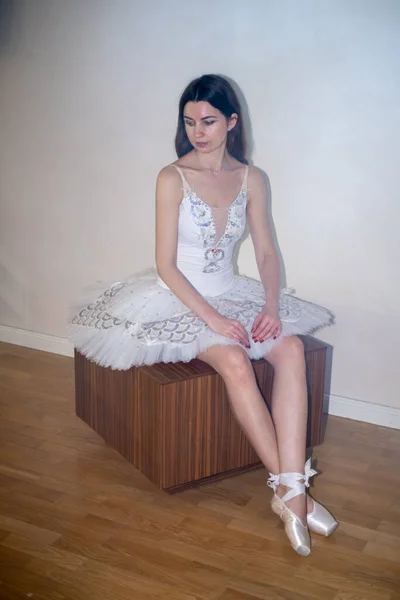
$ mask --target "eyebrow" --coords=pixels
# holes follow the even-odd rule
[[[202,121],[214,118],[217,119],[217,116],[213,115],[209,115],[211,116],[206,116],[201,118],[200,120]],[[187,115],[184,115],[183,117],[192,121],[195,121],[195,119]]]

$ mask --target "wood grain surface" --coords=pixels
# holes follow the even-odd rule
[[[314,453],[321,475],[314,479],[313,495],[333,510],[341,525],[331,539],[312,535],[312,554],[306,558],[295,555],[285,537],[282,525],[269,506],[271,490],[265,485],[267,474],[261,469],[172,495],[161,491],[109,446],[75,415],[73,359],[0,343],[0,599],[5,600],[203,600],[396,600],[400,599],[400,431],[329,416],[324,443]]]
[[[234,418],[222,378],[207,364],[197,359],[187,363],[168,363],[120,371],[101,367],[75,352],[76,413],[106,441],[160,488],[171,492],[261,466],[259,458]],[[309,413],[307,439],[308,447],[319,445],[323,438],[323,411],[326,345],[306,335],[303,339],[305,350],[309,396]],[[262,359],[253,362],[255,375],[266,402],[270,406],[274,370],[269,363]]]

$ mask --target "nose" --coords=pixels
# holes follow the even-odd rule
[[[203,124],[199,123],[201,124],[196,124],[195,129],[195,138],[198,139],[204,136],[204,128]]]

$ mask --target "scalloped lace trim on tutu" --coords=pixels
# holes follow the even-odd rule
[[[80,299],[73,311],[68,328],[70,340],[80,352],[102,366],[125,370],[133,366],[150,365],[159,362],[169,362],[190,361],[213,345],[238,345],[238,342],[217,334],[211,330],[202,319],[188,309],[171,291],[160,287],[157,283],[157,273],[151,268],[124,281],[115,283],[105,288],[104,284],[90,288],[84,298]],[[236,276],[234,285],[228,292],[216,297],[204,298],[219,312],[228,318],[239,319],[249,334],[251,348],[245,350],[251,359],[261,358],[268,352],[285,336],[311,333],[333,323],[333,316],[327,309],[292,296],[294,290],[282,290],[280,298],[280,316],[283,328],[281,336],[276,340],[270,339],[263,343],[255,343],[251,337],[251,328],[255,318],[265,304],[265,296],[261,283],[248,277]]]

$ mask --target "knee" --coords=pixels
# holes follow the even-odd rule
[[[288,336],[282,340],[282,343],[285,348],[286,353],[299,358],[304,358],[304,347],[303,343],[299,337],[295,336]]]
[[[224,355],[221,365],[221,374],[225,380],[228,379],[240,383],[246,381],[251,374],[252,368],[250,361],[245,351],[241,348],[237,346],[227,346]]]
[[[282,339],[280,343],[265,357],[274,367],[284,364],[297,365],[302,367],[305,366],[304,346],[301,340],[296,336],[289,336]]]

